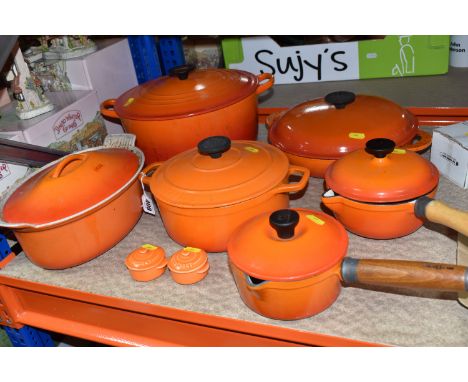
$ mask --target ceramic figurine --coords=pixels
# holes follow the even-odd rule
[[[12,81],[12,86],[13,96],[17,101],[16,114],[21,119],[29,119],[52,110],[55,107],[45,95],[39,78],[30,72],[29,68],[24,59],[21,51],[19,48],[14,57],[14,61],[12,66],[6,77],[7,81]]]
[[[68,91],[72,90],[72,87],[66,71],[66,61],[62,60],[41,60],[29,63],[30,68],[32,73],[38,77],[41,81],[42,85],[46,91]]]
[[[97,50],[96,44],[85,36],[43,36],[41,42],[43,50],[43,58],[47,60],[54,59],[69,59],[83,56],[91,53]]]

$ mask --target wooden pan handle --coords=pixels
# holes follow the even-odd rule
[[[463,235],[468,236],[468,212],[451,207],[440,201],[424,196],[420,198],[416,201],[414,210],[416,215],[421,218],[425,218],[432,222],[442,224],[455,230]]]
[[[381,285],[398,287],[430,289],[440,291],[451,291],[460,292],[468,290],[468,268],[457,265],[434,263],[419,261],[393,260],[373,259],[354,259],[350,257],[345,257],[341,266],[341,276],[343,280],[348,283],[360,283],[372,285]]]
[[[446,264],[414,261],[371,259],[356,259],[347,257],[343,260],[342,267],[342,280],[348,283],[360,283],[373,285],[403,287],[414,288],[431,289],[439,291],[455,291],[459,292],[468,290],[468,267]]]

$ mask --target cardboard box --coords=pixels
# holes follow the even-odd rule
[[[324,43],[307,45],[285,46],[281,47],[272,37],[265,36],[234,38],[223,39],[222,46],[226,68],[240,69],[255,73],[269,72],[275,74],[275,84],[334,81],[363,79],[385,77],[396,77],[430,75],[448,73],[450,36],[406,35],[404,36],[386,36],[382,39],[367,40],[338,43]]]
[[[66,72],[71,84],[72,90],[95,90],[99,103],[108,99],[117,98],[126,91],[138,85],[137,78],[127,38],[112,38],[114,39],[96,40],[98,50],[88,55],[79,58],[66,60]],[[117,134],[123,132],[122,125],[113,121],[105,120],[106,125],[111,133]]]
[[[20,120],[15,113],[16,101],[0,108],[1,117],[0,122],[0,134],[10,134],[11,139],[42,146],[67,151],[75,151],[97,146],[102,144],[105,137],[108,133],[99,109],[99,104],[96,91],[71,91],[69,92],[51,92],[46,94],[54,105],[54,109],[49,112],[28,120]]]
[[[29,174],[30,169],[26,166],[18,165],[9,163],[1,162],[0,160],[0,199],[8,189],[18,181]],[[9,133],[4,133],[0,132],[0,138],[5,139],[10,139],[22,142],[23,140],[21,134]]]
[[[468,189],[468,121],[438,128],[434,130],[433,135],[431,153],[431,160],[443,175],[462,188]]]

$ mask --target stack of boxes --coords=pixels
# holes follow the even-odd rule
[[[123,93],[138,84],[129,46],[126,38],[113,38],[97,41],[98,50],[86,56],[64,61],[66,73],[71,85],[71,91],[47,92],[47,96],[54,105],[54,110],[31,119],[23,120],[19,119],[15,113],[16,102],[11,102],[0,107],[0,138],[8,139],[66,151],[76,151],[102,144],[105,136],[110,133],[115,134],[124,132],[122,126],[116,121],[105,120],[100,113],[100,103],[106,99],[117,98]],[[5,163],[0,163],[0,195],[19,179],[25,176],[28,171],[27,167]]]

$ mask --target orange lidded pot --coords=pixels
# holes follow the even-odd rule
[[[202,140],[195,149],[185,151],[164,162],[155,163],[144,169],[143,173],[149,175],[151,171],[156,170],[151,176],[143,176],[142,182],[149,186],[158,206],[166,231],[173,240],[184,246],[190,245],[211,252],[222,252],[226,250],[227,242],[232,232],[242,223],[258,213],[289,207],[289,193],[303,190],[307,185],[309,174],[307,169],[297,166],[290,166],[287,158],[283,152],[269,144],[257,141],[231,141],[228,137],[216,136]],[[289,177],[294,174],[300,174],[298,183],[290,183]]]
[[[402,287],[416,289],[430,289],[440,291],[465,291],[468,287],[467,278],[468,268],[449,264],[391,259],[359,259],[345,256],[348,245],[348,236],[342,225],[334,218],[322,212],[303,209],[286,209],[259,215],[249,220],[235,231],[228,244],[229,263],[241,298],[248,307],[257,313],[273,319],[290,320],[306,318],[319,313],[328,308],[337,298],[341,290],[341,281],[353,287],[360,285]],[[466,223],[467,216],[465,212],[464,218]]]
[[[133,279],[137,281],[149,281],[157,278],[163,274],[167,265],[167,260],[165,256],[165,252],[163,248],[149,244],[145,244],[134,251],[127,256],[125,263]]]
[[[350,231],[365,237],[377,239],[388,239],[408,235],[422,226],[424,220],[415,213],[415,203],[422,197],[435,197],[439,179],[439,173],[437,169],[432,163],[416,153],[400,148],[395,148],[395,142],[384,138],[371,140],[366,143],[366,149],[360,149],[348,154],[329,167],[325,175],[326,186],[330,189],[322,195],[322,201],[334,214],[339,221]]]
[[[393,140],[397,146],[413,151],[422,151],[430,145],[432,140],[431,135],[419,129],[417,119],[406,109],[385,98],[368,95],[359,95],[346,91],[339,91],[328,94],[323,98],[319,98],[302,103],[284,112],[275,113],[269,116],[266,121],[269,142],[286,153],[291,163],[307,167],[311,171],[311,176],[323,178],[326,170],[334,161],[355,150],[364,148],[366,141],[376,138],[387,138]],[[412,143],[416,137],[421,138],[417,143]]]
[[[129,90],[116,99],[108,99],[101,104],[101,114],[111,118],[119,118],[127,131],[136,135],[136,144],[144,151],[147,163],[166,160],[179,153],[195,147],[200,140],[213,135],[223,135],[233,139],[256,140],[258,130],[257,105],[257,96],[273,86],[273,76],[267,72],[257,75],[244,71],[232,69],[195,69],[193,65],[183,65],[171,69],[169,75],[148,81]]]
[[[193,284],[198,282],[205,278],[208,273],[209,268],[208,257],[205,251],[201,249],[192,247],[185,247],[172,255],[169,261],[168,268],[170,269],[172,278],[179,284]]]
[[[66,156],[43,167],[12,189],[0,203],[1,218],[0,226],[11,229],[28,257],[36,265],[49,269],[63,269],[86,262],[105,252],[124,238],[137,222],[142,213],[141,200],[142,189],[138,181],[138,176],[143,166],[144,158],[142,151],[134,147],[128,149],[100,147],[81,151]]]
[[[340,269],[342,260],[346,254],[348,243],[347,233],[341,225],[332,217],[322,212],[302,209],[286,209],[268,213],[262,213],[247,221],[233,233],[228,245],[229,263],[241,298],[248,307],[259,314],[271,318],[285,320],[295,320],[315,315],[330,306],[338,296],[341,288],[340,279]]]

